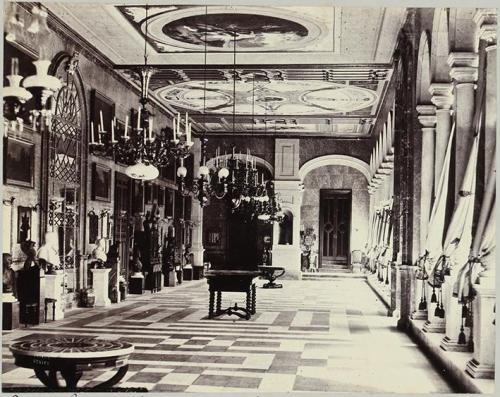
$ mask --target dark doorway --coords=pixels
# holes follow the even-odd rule
[[[350,190],[342,190],[322,189],[320,193],[320,259],[319,267],[326,267],[336,265],[348,265],[350,245],[350,234],[351,212],[352,194]]]

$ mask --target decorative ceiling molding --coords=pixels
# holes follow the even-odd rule
[[[204,52],[206,36],[208,52],[233,52],[235,42],[239,52],[313,52],[322,51],[338,53],[340,48],[341,9],[330,6],[304,7],[291,6],[287,7],[280,7],[237,5],[224,6],[218,5],[206,6],[176,5],[149,5],[149,18],[146,25],[145,5],[126,5],[115,7],[141,35],[145,35],[147,26],[148,40],[158,53],[187,52]]]

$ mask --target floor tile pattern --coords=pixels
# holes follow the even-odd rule
[[[130,359],[130,368],[119,387],[144,387],[153,392],[243,392],[308,392],[325,391],[418,393],[452,392],[451,388],[411,340],[395,328],[395,319],[386,317],[386,309],[363,279],[345,279],[329,281],[282,281],[283,289],[257,289],[257,313],[249,321],[232,316],[222,316],[213,320],[207,320],[208,290],[205,281],[194,281],[153,294],[129,296],[127,300],[106,309],[77,309],[67,314],[64,320],[19,330],[3,332],[2,384],[6,387],[23,386],[42,386],[31,370],[16,367],[7,346],[14,341],[35,337],[42,338],[57,334],[83,336],[124,341],[134,344],[135,350]],[[85,373],[79,386],[91,386],[109,378],[109,371]],[[222,307],[244,304],[244,294],[223,293]]]

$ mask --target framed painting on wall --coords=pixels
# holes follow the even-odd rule
[[[111,184],[112,180],[111,173],[111,168],[101,164],[97,163],[92,163],[92,200],[100,201],[111,202]]]
[[[4,138],[4,183],[14,185],[31,188],[34,188],[34,149],[35,147],[33,143],[12,137]]]
[[[91,93],[91,104],[90,119],[91,123],[93,123],[96,136],[94,138],[97,142],[98,138],[97,133],[98,127],[101,123],[101,113],[102,115],[102,123],[104,126],[104,130],[109,133],[104,136],[109,140],[110,139],[111,121],[115,115],[115,105],[113,101],[98,91],[92,88]]]

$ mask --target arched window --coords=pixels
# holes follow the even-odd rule
[[[84,166],[86,158],[86,112],[84,91],[82,81],[78,71],[78,53],[74,55],[62,54],[56,57],[53,63],[53,74],[61,80],[63,85],[54,99],[51,128],[45,131],[44,142],[43,158],[47,171],[46,176],[42,176],[45,187],[44,195],[48,210],[48,214],[45,230],[58,233],[60,262],[64,270],[68,272],[67,285],[69,292],[79,289],[79,284],[77,266],[77,252],[81,249],[84,239],[83,219],[85,211],[85,198],[86,175]]]

